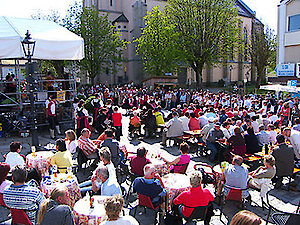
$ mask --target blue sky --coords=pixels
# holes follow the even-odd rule
[[[0,16],[4,16],[19,17],[29,18],[38,11],[40,11],[45,14],[50,14],[51,10],[57,11],[61,14],[64,15],[69,6],[72,5],[75,0],[0,0],[1,5],[0,10]],[[265,24],[269,26],[276,31],[277,23],[277,6],[281,0],[243,0],[251,9],[257,13],[257,18],[261,20]]]

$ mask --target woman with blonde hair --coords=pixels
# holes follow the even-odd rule
[[[107,220],[100,224],[107,225],[136,225],[140,224],[136,221],[136,219],[131,216],[124,216],[120,217],[120,214],[123,208],[124,203],[124,199],[119,195],[114,195],[114,196],[107,198],[104,204],[107,218]]]
[[[69,200],[67,192],[67,189],[64,187],[56,187],[51,193],[49,198],[44,201],[40,207],[38,214],[38,224],[41,225],[75,225],[74,221],[73,214],[70,208],[67,204]]]
[[[76,133],[72,130],[70,129],[66,131],[65,134],[66,135],[65,142],[67,150],[73,155],[76,151],[77,146],[78,146]]]
[[[262,222],[260,217],[253,213],[249,211],[245,210],[243,210],[234,215],[234,216],[231,221],[230,225],[260,225]]]

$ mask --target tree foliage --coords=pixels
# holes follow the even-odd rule
[[[272,69],[276,63],[276,37],[271,29],[267,28],[265,29],[257,29],[253,31],[251,42],[249,46],[249,51],[251,55],[252,59],[252,62],[255,67],[257,71],[257,79],[256,86],[259,87],[264,79],[265,79],[266,73],[266,67],[269,65]]]
[[[196,78],[197,86],[202,83],[202,71],[205,64],[211,65],[224,59],[234,49],[239,49],[236,45],[240,43],[239,38],[239,33],[237,13],[237,9],[232,0],[169,0],[166,9],[171,22],[175,24],[179,39],[178,45],[183,52],[186,60],[189,64],[196,74]]]
[[[115,69],[123,59],[122,54],[126,46],[126,42],[125,42],[120,39],[120,35],[115,29],[115,28],[109,20],[107,15],[99,15],[99,11],[93,7],[89,8],[87,7],[83,9],[81,17],[80,34],[85,42],[85,58],[80,61],[80,67],[87,72],[93,83],[94,78],[102,72],[107,70],[114,71],[114,67]]]
[[[180,57],[179,50],[177,46],[178,35],[175,31],[175,27],[174,23],[170,23],[166,15],[158,7],[154,7],[153,11],[149,12],[145,18],[145,28],[142,29],[142,36],[138,38],[134,41],[137,43],[137,53],[142,57],[145,69],[149,75],[161,76],[167,73],[174,73],[178,70]]]

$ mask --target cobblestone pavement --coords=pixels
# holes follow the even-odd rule
[[[160,144],[161,140],[161,136],[154,139],[146,139],[142,140],[134,139],[128,139],[128,133],[127,126],[129,121],[128,117],[124,116],[123,123],[123,135],[121,138],[121,144],[125,144],[128,151],[134,152],[138,147],[143,146],[150,152],[160,150],[170,158],[177,156],[180,154],[178,147],[172,147],[168,148],[164,147]],[[292,212],[296,210],[300,197],[299,192],[289,192],[278,190],[274,190],[272,193],[271,203],[279,209],[286,211]],[[10,142],[16,140],[20,141],[23,147],[22,150],[22,154],[27,154],[30,150],[31,137],[23,138],[15,137],[13,138],[0,138],[0,153],[1,151],[0,161],[4,161],[2,155],[8,152]],[[263,224],[264,224],[269,210],[263,209],[257,205],[261,206],[261,200],[258,191],[250,191],[253,203],[246,203],[245,208],[257,214],[264,220]],[[147,210],[145,215],[141,207],[137,211],[136,218],[140,224],[145,225],[153,224],[154,218],[154,214],[151,210]],[[233,215],[239,211],[235,206],[230,203],[224,206],[222,220],[226,224],[228,225]],[[54,141],[49,138],[49,133],[46,131],[41,131],[39,138],[41,145],[45,145],[50,142],[54,143]],[[125,209],[125,213],[133,216],[134,208],[137,204],[136,197],[130,197],[129,199],[130,205]],[[192,170],[195,163],[200,162],[205,162],[211,164],[206,158],[191,156],[192,160],[188,168],[188,173]],[[223,224],[220,220],[220,212],[219,207],[215,204],[215,215],[212,219],[210,224],[216,225]],[[6,209],[0,205],[0,225],[3,220],[8,219],[9,210]],[[86,180],[91,171],[83,173],[79,173],[77,174],[79,182]],[[124,183],[121,185],[128,189],[128,184]],[[214,193],[213,187],[209,185],[208,187]],[[97,137],[97,135],[93,133],[92,139]],[[203,224],[203,222],[199,222],[196,224]]]

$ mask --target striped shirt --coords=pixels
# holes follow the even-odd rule
[[[86,138],[82,136],[80,136],[78,140],[78,146],[85,154],[87,156],[91,155],[92,153],[96,152],[97,148],[97,147],[93,142],[93,141],[88,138]]]
[[[11,185],[5,189],[3,193],[3,197],[4,201],[7,206],[7,207],[15,209],[21,209],[25,211],[29,218],[32,223],[35,224],[36,216],[36,214],[38,210],[40,205],[45,199],[45,198],[42,192],[38,189],[34,187],[31,187],[26,184],[24,184],[19,186],[15,186]]]

